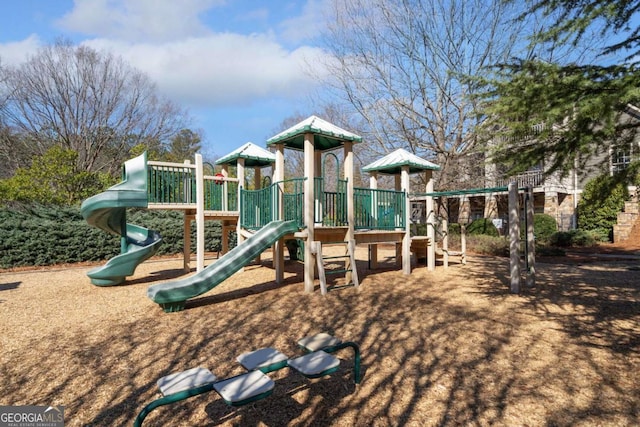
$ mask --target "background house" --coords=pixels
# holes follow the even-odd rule
[[[501,165],[488,162],[484,153],[478,153],[468,156],[469,167],[463,169],[474,172],[478,177],[461,176],[467,183],[471,182],[474,189],[495,189],[495,191],[443,196],[438,199],[439,215],[447,217],[449,221],[465,224],[479,218],[492,218],[496,226],[505,232],[508,215],[507,192],[502,189],[512,182],[516,181],[519,187],[533,186],[535,212],[547,214],[556,219],[559,230],[565,231],[575,228],[577,223],[577,205],[585,185],[589,181],[607,171],[612,174],[628,167],[632,161],[640,158],[640,134],[636,128],[624,132],[617,141],[612,141],[600,150],[600,154],[591,158],[587,164],[580,167],[574,166],[565,175],[558,172],[544,176],[544,164],[539,164],[523,173],[513,176],[506,175]],[[630,105],[620,118],[622,123],[632,125],[640,120],[640,108]],[[420,223],[425,219],[420,216],[423,210],[419,198],[414,201],[414,221]],[[628,187],[633,200],[637,201],[636,187]]]

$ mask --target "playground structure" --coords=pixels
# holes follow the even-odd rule
[[[344,274],[344,285],[359,286],[354,253],[356,245],[369,244],[372,267],[377,267],[377,244],[395,244],[397,258],[404,274],[411,274],[410,173],[424,173],[426,184],[427,235],[414,239],[413,247],[427,251],[427,269],[435,269],[435,225],[433,181],[432,173],[440,167],[400,149],[362,168],[371,175],[369,189],[354,186],[353,145],[361,141],[359,136],[313,116],[269,139],[266,144],[275,150],[275,154],[249,143],[215,162],[223,168],[220,174],[205,175],[201,155],[195,155],[195,163],[178,164],[147,161],[144,154],[125,163],[122,183],[86,200],[82,206],[82,213],[89,223],[107,231],[122,236],[122,254],[89,274],[95,285],[112,285],[122,283],[138,264],[152,255],[160,241],[159,234],[126,223],[126,207],[182,210],[184,214],[184,269],[189,270],[191,220],[196,222],[197,273],[184,279],[150,286],[147,294],[167,312],[182,310],[187,300],[207,292],[272,247],[276,283],[282,283],[284,276],[284,247],[287,240],[299,240],[304,250],[304,290],[312,293],[317,274],[322,294],[327,292],[327,274]],[[217,220],[222,222],[222,258],[204,269],[204,220]],[[304,177],[284,179],[284,149],[304,151]],[[342,176],[332,177],[336,188],[330,188],[329,178],[323,175],[323,160],[342,148]],[[378,189],[378,174],[395,177],[395,190]],[[261,167],[273,166],[272,183],[262,188]],[[253,189],[244,188],[246,167],[254,167]],[[228,232],[236,229],[237,246],[229,252]],[[325,247],[343,247],[343,252],[338,256],[326,254]],[[237,178],[229,177],[229,171],[235,165]],[[327,268],[337,263],[343,264],[338,268]]]

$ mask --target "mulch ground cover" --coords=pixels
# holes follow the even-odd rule
[[[86,272],[90,266],[69,266],[0,273],[0,378],[0,405],[64,405],[66,426],[129,426],[142,407],[158,396],[155,381],[166,374],[198,366],[206,367],[222,378],[244,372],[234,358],[247,351],[271,345],[291,357],[302,354],[296,345],[298,339],[321,331],[358,343],[362,351],[363,383],[354,386],[352,353],[346,349],[336,353],[341,359],[341,370],[330,376],[312,381],[286,369],[269,374],[277,382],[272,396],[242,407],[228,407],[215,392],[154,410],[144,424],[151,426],[243,425],[258,426],[467,426],[637,426],[640,415],[640,261],[626,257],[575,258],[571,263],[540,257],[536,266],[536,287],[517,295],[509,293],[509,259],[471,256],[466,266],[456,264],[430,272],[421,264],[407,277],[395,265],[391,251],[381,251],[381,269],[368,270],[366,247],[357,249],[361,288],[335,286],[324,296],[303,292],[302,264],[288,260],[284,283],[276,285],[268,253],[261,264],[250,265],[207,294],[188,303],[185,311],[168,314],[146,297],[147,286],[184,276],[179,259],[152,259],[142,264],[124,286],[103,288],[90,285]]]

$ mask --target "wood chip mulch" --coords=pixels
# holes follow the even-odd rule
[[[188,303],[183,312],[167,314],[146,297],[147,286],[184,276],[180,259],[152,259],[142,264],[124,286],[97,287],[90,284],[86,266],[70,266],[0,273],[0,405],[64,405],[66,426],[130,426],[138,412],[158,395],[155,380],[172,372],[203,366],[223,378],[243,372],[235,358],[242,353],[269,345],[292,357],[301,354],[295,343],[299,338],[324,331],[360,344],[364,378],[359,386],[352,384],[353,357],[348,348],[337,353],[342,361],[339,372],[323,379],[309,380],[286,369],[269,374],[277,382],[273,396],[239,408],[228,407],[215,392],[154,410],[144,423],[149,426],[245,425],[258,426],[490,426],[637,426],[640,415],[640,261],[629,259],[560,264],[541,259],[536,266],[536,287],[518,295],[510,294],[508,259],[474,256],[465,267],[454,263],[446,270],[440,265],[431,273],[421,264],[407,277],[395,265],[392,251],[381,251],[381,267],[370,271],[365,246],[357,251],[361,288],[335,287],[325,296],[303,292],[301,263],[287,261],[284,284],[276,285],[268,254],[200,298]]]

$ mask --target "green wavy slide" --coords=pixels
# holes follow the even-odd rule
[[[82,203],[81,212],[86,221],[91,225],[113,234],[121,236],[121,253],[108,261],[105,265],[90,270],[87,274],[95,286],[111,286],[123,283],[126,277],[132,275],[138,265],[155,254],[162,240],[160,234],[152,230],[126,222],[126,209],[136,207],[146,208],[148,204],[147,189],[147,166],[146,153],[124,163],[124,178],[122,182],[98,194],[87,199]]]
[[[183,310],[187,300],[202,294],[212,289],[250,262],[281,238],[288,234],[298,231],[298,224],[294,221],[272,221],[242,243],[231,250],[214,263],[194,275],[181,280],[153,285],[148,288],[147,295],[162,307],[165,312],[173,312]]]

